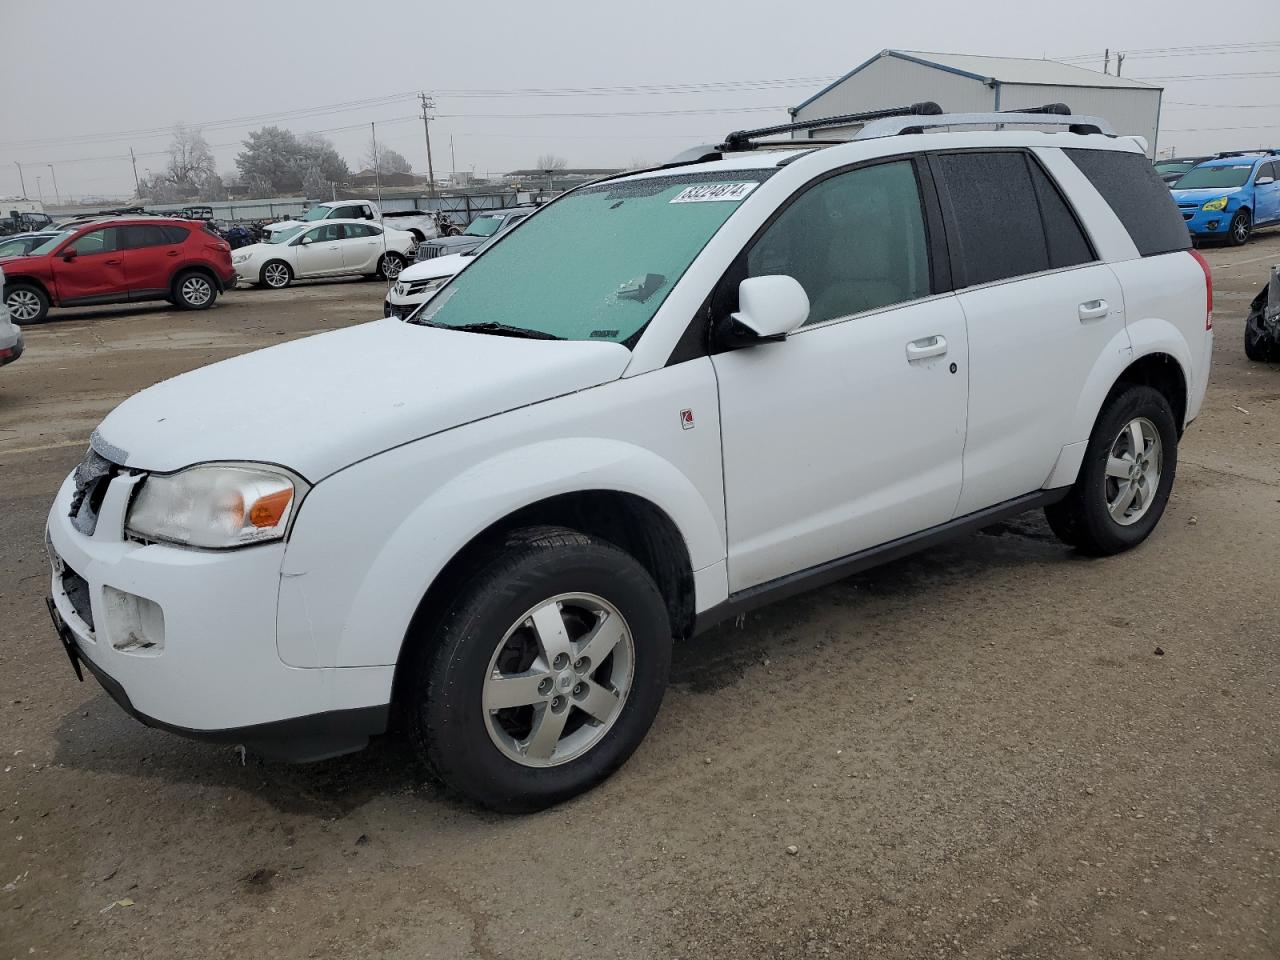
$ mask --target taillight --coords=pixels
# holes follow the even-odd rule
[[[1200,252],[1194,248],[1189,251],[1204,272],[1206,286],[1206,305],[1205,330],[1213,330],[1213,284],[1210,265]]]

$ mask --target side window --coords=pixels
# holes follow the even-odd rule
[[[113,252],[117,249],[116,238],[118,232],[117,228],[102,228],[83,234],[68,247],[68,252],[73,249],[78,255],[82,256],[108,252]]]
[[[309,230],[304,236],[309,238],[315,243],[327,242],[340,239],[342,238],[343,224],[326,224]]]
[[[360,209],[360,213],[359,215],[366,219],[370,220],[374,219],[372,209],[367,205],[363,205]]]
[[[747,254],[746,277],[782,274],[793,276],[807,292],[811,307],[807,325],[928,296],[930,292],[930,275],[924,218],[913,165],[911,161],[893,161],[832,176],[807,190],[779,215]]]
[[[1274,161],[1263,165],[1259,170],[1257,176],[1258,178],[1265,177],[1269,177],[1275,180],[1280,172],[1280,164]]]
[[[1057,187],[1034,159],[1028,158],[1031,175],[1043,220],[1048,249],[1050,268],[1057,269],[1092,262],[1097,259],[1088,240],[1071,209]]]
[[[933,163],[941,175],[941,188],[949,202],[952,257],[960,263],[957,286],[980,284],[1038,272],[1049,268],[1049,254],[1036,194],[1024,154],[1018,152],[969,152],[937,155]]]
[[[1190,234],[1168,188],[1154,171],[1144,154],[1127,151],[1069,148],[1063,151],[1084,174],[1110,206],[1127,231],[1141,255],[1146,256],[1187,249],[1191,247]]]
[[[369,225],[365,224],[345,224],[345,234],[347,239],[367,238],[376,235],[376,231]]]
[[[189,231],[184,228],[176,226],[165,226],[161,228],[165,231],[168,244],[179,244],[184,243],[189,235]]]
[[[171,242],[168,237],[167,229],[160,225],[133,225],[119,228],[120,237],[119,242],[120,248],[126,250],[169,245]]]
[[[358,219],[362,216],[360,207],[356,206],[348,206],[346,207],[336,208],[331,215],[330,219]]]

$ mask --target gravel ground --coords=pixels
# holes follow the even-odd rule
[[[540,815],[512,819],[474,810],[426,783],[402,744],[388,738],[362,754],[304,767],[273,764],[148,729],[128,718],[92,681],[77,685],[48,623],[41,525],[57,483],[81,456],[90,429],[117,402],[154,381],[243,351],[378,316],[382,285],[360,282],[301,285],[283,293],[235,290],[205,314],[177,313],[163,306],[67,311],[28,332],[28,353],[0,379],[0,957],[363,958],[1155,957],[1272,958],[1280,955],[1280,720],[1276,668],[1280,531],[1280,368],[1247,362],[1241,347],[1246,305],[1280,254],[1280,235],[1268,233],[1241,250],[1207,249],[1217,280],[1218,347],[1206,407],[1185,438],[1170,509],[1148,544],[1126,556],[1091,562],[1058,545],[1037,513],[762,611],[677,649],[672,688],[648,740],[621,773],[591,794]]]

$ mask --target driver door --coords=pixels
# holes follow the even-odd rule
[[[87,231],[63,247],[53,259],[53,270],[59,304],[66,305],[128,299],[128,289],[123,258],[118,248],[119,228],[106,227]]]
[[[342,251],[343,223],[324,223],[305,232],[297,242],[297,276],[302,277],[315,277],[342,273],[344,268]]]
[[[908,158],[836,173],[805,189],[739,259],[720,292],[735,310],[737,283],[748,276],[787,274],[801,282],[812,305],[807,323],[781,343],[760,343],[713,356],[720,396],[730,591],[737,591],[832,561],[952,519],[960,495],[967,398],[967,342],[964,316],[953,294],[933,295],[946,284],[933,270],[916,163]]]

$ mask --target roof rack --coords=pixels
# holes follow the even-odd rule
[[[943,114],[942,108],[935,102],[925,101],[901,107],[888,108],[852,114],[834,116],[810,121],[799,121],[767,127],[731,132],[716,149],[721,152],[743,151],[756,149],[757,145],[754,141],[762,137],[803,130],[812,130],[867,123],[878,119],[906,116],[934,116]]]
[[[1108,121],[1095,116],[1073,115],[1065,104],[1049,104],[1042,107],[1007,112],[945,114],[920,118],[898,117],[882,119],[870,122],[853,137],[855,141],[907,134],[922,133],[927,128],[994,125],[1004,126],[1050,126],[1065,127],[1073,134],[1099,134],[1115,137],[1116,133]]]
[[[1272,148],[1257,148],[1257,149],[1233,151],[1222,151],[1214,155],[1215,158],[1220,159],[1245,156],[1270,155],[1280,155],[1280,149]]]

